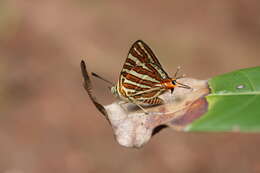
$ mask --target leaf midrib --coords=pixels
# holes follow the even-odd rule
[[[209,96],[233,96],[246,95],[250,95],[255,96],[256,95],[260,95],[260,91],[254,91],[252,92],[246,92],[232,93],[215,93],[207,95]]]

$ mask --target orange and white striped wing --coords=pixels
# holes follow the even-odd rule
[[[169,78],[168,74],[164,71],[160,63],[153,52],[146,43],[145,43],[141,40],[137,40],[132,46],[129,51],[128,56],[125,62],[122,70],[121,73],[124,72],[128,72],[133,69],[132,68],[137,66],[156,74],[157,75],[161,77],[163,79]]]
[[[142,102],[147,102],[147,103],[151,102],[158,103],[160,102],[158,97],[161,93],[163,91],[160,86],[162,80],[169,78],[167,74],[163,69],[157,58],[147,44],[140,40],[139,40],[134,43],[130,49],[128,56],[125,62],[119,78],[118,91],[121,96],[130,98]]]

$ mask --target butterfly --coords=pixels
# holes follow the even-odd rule
[[[190,89],[192,88],[176,81],[183,76],[177,78],[178,68],[173,78],[169,77],[153,52],[145,42],[141,40],[137,40],[131,47],[120,74],[118,82],[111,89],[112,94],[121,100],[125,102],[129,102],[135,104],[144,110],[144,108],[140,105],[154,105],[163,104],[164,102],[159,96],[168,90],[171,90],[172,93],[176,87]],[[91,73],[95,76],[101,78],[97,74]]]

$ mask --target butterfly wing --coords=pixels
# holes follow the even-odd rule
[[[132,46],[129,51],[128,55],[124,64],[121,74],[124,72],[130,72],[128,71],[133,70],[134,67],[139,67],[138,69],[142,68],[147,71],[149,71],[148,74],[151,72],[158,76],[157,78],[159,78],[164,79],[169,78],[168,74],[165,72],[160,63],[153,52],[146,43],[141,40],[137,40]]]
[[[130,98],[133,94],[134,99],[141,100],[146,100],[154,98],[158,96],[161,92],[159,85],[162,80],[169,78],[167,73],[163,69],[157,58],[147,44],[140,40],[139,40],[134,43],[130,49],[128,56],[124,64],[123,68],[121,72],[119,82],[120,80],[120,85],[124,90]]]

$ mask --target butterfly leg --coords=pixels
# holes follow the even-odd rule
[[[136,102],[138,101],[132,100],[131,99],[132,103],[133,103],[139,107],[139,108],[143,110],[145,114],[148,114],[148,111],[139,104]]]
[[[148,111],[139,104],[138,104],[136,100],[129,97],[128,98],[131,102],[132,103],[139,107],[140,109],[144,111],[145,114],[148,114]]]
[[[148,114],[148,111],[145,109],[139,104],[134,100],[133,99],[129,99],[131,102],[132,103],[139,107],[141,109],[146,113],[144,114]],[[126,107],[122,105],[129,103],[125,101],[121,101],[117,103],[120,105],[121,109],[122,108],[126,111],[128,111]]]
[[[126,106],[123,106],[129,102],[123,101],[119,101],[118,103],[121,108],[125,111],[128,112],[128,110]]]
[[[153,105],[160,105],[164,103],[164,100],[158,97],[154,97],[154,98],[148,100],[144,100],[141,102]],[[140,105],[141,104],[136,103],[136,101],[135,100],[131,100],[131,102],[139,107],[139,108],[143,110],[145,114],[148,114],[153,112],[149,112]]]

